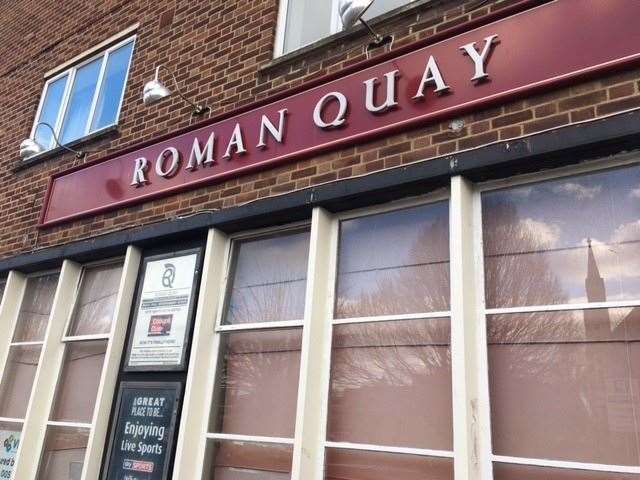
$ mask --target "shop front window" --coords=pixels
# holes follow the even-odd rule
[[[381,480],[390,478],[417,479],[453,479],[453,449],[449,299],[449,242],[447,201],[406,209],[343,220],[340,227],[329,395],[325,468],[325,479]]]
[[[206,458],[208,474],[204,477],[219,480],[250,480],[258,477],[270,480],[290,479],[296,418],[301,348],[309,247],[309,231],[302,230],[252,238],[234,240],[225,305],[217,329],[221,336],[215,391],[211,409]]]
[[[122,272],[122,263],[118,262],[83,268],[72,314],[64,336],[62,340],[65,352],[53,404],[47,425],[43,450],[38,476],[39,480],[54,480],[64,478],[80,478],[94,418],[94,409],[102,375],[103,364],[108,346]]]
[[[487,192],[482,197],[489,375],[495,480],[589,478],[600,480],[638,478],[631,471],[640,467],[640,280],[640,204],[638,200],[640,168],[634,167],[569,177]]]

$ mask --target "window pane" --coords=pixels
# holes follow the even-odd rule
[[[76,73],[60,135],[60,140],[62,144],[75,140],[84,136],[92,101],[95,91],[99,73],[103,57],[97,59],[79,68]]]
[[[58,280],[58,274],[41,276],[29,278],[21,305],[17,321],[13,338],[13,342],[39,341],[43,341],[51,310]]]
[[[413,208],[349,220],[341,222],[337,289],[336,318],[416,313],[449,310],[449,259],[448,202],[441,202]]]
[[[217,382],[217,390],[212,406],[212,423],[210,431],[215,432],[276,437],[293,437],[294,433],[299,375],[300,354],[302,330],[297,329],[284,330],[239,332],[223,335],[221,349],[221,372]]]
[[[87,341],[71,342],[66,345],[65,357],[54,405],[50,419],[56,421],[61,421],[85,423],[91,423],[107,345],[107,340]]]
[[[234,246],[234,255],[232,275],[224,320],[223,324],[233,324],[296,320],[303,320],[308,260],[309,232],[305,231],[237,242]]]
[[[489,368],[494,453],[499,455],[617,465],[640,465],[640,428],[640,308],[621,308],[500,315],[488,316]]]
[[[445,480],[453,480],[453,460],[446,458],[437,458],[412,455],[337,449],[327,449],[325,459],[325,480]]]
[[[372,19],[377,16],[378,16],[405,5],[411,3],[411,0],[376,0],[367,11],[363,17],[367,20]]]
[[[328,425],[328,440],[332,441],[444,450],[452,450],[452,421],[450,335],[450,319],[429,319],[425,320],[400,321],[342,325],[334,326]]]
[[[89,429],[66,427],[49,426],[47,430],[41,463],[38,475],[38,480],[80,480],[89,434]]]
[[[482,198],[484,236],[486,299],[489,307],[505,307],[635,299],[640,297],[640,204],[640,167],[632,167],[555,180],[485,193]],[[588,277],[593,280],[586,283]]]
[[[0,417],[23,419],[25,416],[30,397],[34,379],[38,364],[41,350],[41,346],[14,346],[10,348],[4,372],[0,386]]]
[[[293,447],[288,445],[240,442],[219,442],[208,440],[205,462],[205,469],[204,480],[287,480],[291,478],[292,459]]]
[[[62,102],[65,88],[68,77],[68,73],[48,85],[37,123],[44,122],[55,128],[59,112]],[[46,126],[41,126],[36,128],[34,138],[37,143],[47,148],[52,147],[53,141],[53,132]]]
[[[314,0],[288,0],[286,24],[284,43],[284,53],[287,53],[314,42],[330,34],[332,6],[331,2]]]
[[[494,463],[494,480],[594,480],[638,480],[639,474],[629,474],[605,472],[600,472],[572,469],[560,469],[556,468]]]
[[[100,129],[115,123],[120,105],[132,51],[133,49],[133,41],[113,51],[109,54],[100,92],[97,102],[92,124],[91,131]]]
[[[10,479],[15,463],[15,458],[19,446],[23,424],[22,423],[6,422],[0,422],[0,478],[5,479]]]
[[[118,263],[87,268],[84,269],[77,299],[67,335],[74,336],[97,334],[105,334],[110,332],[122,271],[122,264]]]

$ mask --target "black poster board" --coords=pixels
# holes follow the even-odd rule
[[[164,480],[169,478],[169,466],[171,462],[173,441],[182,388],[180,382],[121,382],[118,394],[115,415],[115,424],[112,429],[106,466],[103,480]]]

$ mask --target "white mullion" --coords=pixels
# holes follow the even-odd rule
[[[48,426],[73,428],[84,429],[90,430],[92,428],[92,424],[90,423],[78,422],[56,421],[49,420],[47,423]]]
[[[621,308],[630,308],[640,306],[640,300],[629,300],[627,301],[612,301],[568,304],[548,305],[525,306],[519,307],[491,308],[485,309],[486,315],[523,313],[550,312],[561,311],[584,310],[598,309]]]
[[[474,187],[470,182],[459,175],[451,178],[450,223],[451,313],[451,367],[453,410],[454,464],[455,480],[479,480],[484,470],[482,466],[482,457],[485,452],[486,447],[480,444],[479,403],[479,377],[476,367],[483,352],[478,347],[479,329],[477,322],[478,315],[477,266],[476,248],[474,234],[475,229],[474,208]]]
[[[225,332],[251,330],[266,330],[293,327],[301,327],[305,324],[303,320],[294,320],[292,321],[279,321],[271,322],[249,323],[242,324],[222,325],[215,328],[215,332]]]
[[[40,346],[44,344],[44,342],[42,341],[22,341],[20,342],[11,342],[10,345],[11,347],[20,346]]]
[[[278,57],[284,54],[285,40],[286,31],[287,27],[287,17],[289,5],[288,4],[289,0],[280,0],[279,5],[274,46],[273,56]]]
[[[36,112],[35,118],[30,132],[29,138],[35,139],[36,129],[40,119],[46,96],[49,90],[51,84],[59,78],[51,78],[53,79],[48,79],[45,83],[40,99]]]
[[[327,262],[326,283],[328,290],[326,294],[326,303],[328,311],[325,314],[323,341],[321,342],[322,352],[322,360],[327,366],[322,372],[321,376],[317,381],[321,382],[321,400],[319,412],[320,422],[320,427],[318,433],[318,441],[326,444],[328,413],[328,408],[330,389],[331,356],[333,327],[332,323],[335,301],[338,258],[339,236],[340,218],[334,217],[331,221],[328,245],[328,255]],[[315,455],[315,467],[313,479],[318,480],[324,479],[324,469],[325,449],[323,448]]]
[[[24,419],[15,418],[11,417],[0,417],[0,422],[11,423],[17,423],[22,424],[24,423]]]
[[[94,116],[98,98],[100,94],[101,89],[105,71],[110,52],[108,49],[106,52],[102,54],[102,62],[100,68],[99,74],[96,81],[96,85],[93,97],[91,103],[87,120],[87,124],[84,131],[84,136],[89,135],[93,121],[93,116]]]
[[[539,459],[494,455],[492,457],[493,461],[500,463],[512,464],[563,469],[568,469],[603,472],[619,473],[640,474],[640,466],[629,466],[589,463],[566,461],[562,461]]]
[[[234,251],[234,241],[224,234],[225,243],[222,248],[218,243],[217,247],[221,249],[223,261],[222,266],[222,277],[220,281],[218,294],[216,296],[218,300],[216,304],[215,323],[214,332],[217,332],[220,327],[226,327],[222,323],[224,316],[224,310],[227,298],[227,289],[229,285],[230,278],[233,272],[231,272],[233,249]],[[222,234],[222,232],[217,232],[216,238]]]
[[[172,479],[194,479],[202,477],[205,460],[207,433],[211,406],[217,373],[219,367],[218,362],[221,335],[214,330],[221,314],[219,303],[224,302],[224,293],[219,290],[224,289],[228,258],[230,241],[224,233],[215,229],[210,229],[208,235],[203,264],[199,296],[194,323],[191,353],[186,383]]]
[[[454,453],[451,451],[443,450],[425,449],[405,447],[385,446],[378,445],[343,442],[333,442],[328,441],[324,444],[328,448],[342,449],[384,453],[397,454],[442,458],[454,458]]]
[[[325,335],[327,335],[326,321],[331,313],[331,306],[327,301],[331,287],[329,267],[327,261],[330,257],[332,225],[332,216],[325,210],[316,206],[313,211],[309,247],[306,290],[305,294],[304,325],[302,336],[300,367],[296,415],[295,440],[291,476],[292,480],[309,480],[315,477],[317,457],[323,457],[323,446],[324,436],[323,429],[323,378],[327,375],[329,363],[324,354]]]
[[[60,340],[64,343],[79,342],[89,341],[102,340],[110,340],[110,334],[92,334],[76,336],[65,336]]]
[[[56,137],[60,138],[60,135],[66,114],[68,104],[71,94],[75,80],[76,68],[71,68],[68,73],[68,75],[63,96],[57,118],[55,124],[53,125]],[[53,143],[56,140],[52,137],[51,141],[48,147],[53,148]]]
[[[258,436],[234,434],[216,433],[208,433],[204,436],[208,439],[223,441],[229,441],[253,443],[277,444],[290,445],[294,445],[294,439],[290,438]]]
[[[8,335],[3,336],[4,341],[0,342],[0,373],[3,372],[6,359],[10,346],[17,342],[12,342],[16,325],[27,284],[27,277],[21,273],[14,271],[10,271],[8,275],[2,300],[0,304],[0,327],[3,332],[7,332]]]
[[[83,469],[81,477],[82,480],[91,480],[99,478],[100,471],[107,431],[110,425],[110,415],[114,393],[120,368],[120,363],[125,341],[126,332],[141,259],[141,253],[139,249],[130,245],[127,250],[123,265],[109,337],[109,341],[106,349],[92,420],[92,427],[89,436]]]
[[[48,420],[54,397],[58,379],[64,356],[65,346],[61,341],[66,319],[74,301],[75,288],[81,273],[81,266],[69,260],[64,260],[48,321],[43,345],[35,375],[19,447],[15,459],[15,465],[12,478],[17,479],[27,479],[36,478],[39,464],[39,459],[44,441],[45,431],[44,427]]]
[[[478,407],[477,422],[478,442],[480,453],[480,480],[493,480],[493,465],[491,461],[492,447],[491,417],[488,360],[487,319],[485,312],[485,282],[482,210],[482,199],[481,192],[475,187],[473,194],[473,241],[475,256],[476,321],[477,362],[474,368],[477,376],[478,396]]]
[[[419,320],[450,317],[450,311],[439,311],[437,312],[430,312],[411,314],[385,315],[366,317],[357,317],[333,319],[332,321],[333,325],[364,323],[385,322],[409,320]]]

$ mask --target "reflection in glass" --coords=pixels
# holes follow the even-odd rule
[[[334,326],[328,425],[327,437],[329,441],[444,450],[452,450],[452,411],[451,388],[450,319],[435,319],[340,325]]]
[[[30,398],[32,387],[38,364],[41,348],[40,346],[13,346],[9,348],[9,353],[0,385],[0,417],[21,419],[25,418],[26,411]]]
[[[291,476],[293,446],[287,445],[241,442],[220,442],[209,440],[207,446],[203,480],[289,480]]]
[[[85,268],[84,270],[69,329],[67,336],[76,336],[96,334],[109,334],[114,313],[122,269],[122,263]]]
[[[221,349],[221,373],[216,382],[217,388],[212,405],[212,424],[210,428],[212,432],[278,437],[293,437],[294,433],[299,375],[301,341],[302,329],[256,331],[236,332],[223,335]]]
[[[88,429],[68,427],[49,426],[47,429],[43,451],[43,456],[41,461],[37,479],[42,480],[80,479],[90,431]]]
[[[284,53],[287,53],[312,43],[330,34],[331,18],[331,5],[329,2],[313,0],[288,0],[286,26],[284,34]],[[313,21],[304,21],[307,19],[313,19]]]
[[[453,460],[448,458],[437,458],[412,455],[337,449],[326,449],[325,460],[325,480],[450,480],[454,479]]]
[[[41,276],[28,278],[26,289],[22,300],[13,338],[13,342],[43,341],[51,310],[58,280],[58,274]]]
[[[91,131],[95,131],[115,123],[121,101],[123,91],[133,47],[133,41],[109,53],[99,96],[96,105]]]
[[[60,134],[60,143],[65,144],[84,136],[98,79],[103,56],[81,67],[76,72],[71,92],[66,109],[65,115]]]
[[[494,463],[494,480],[594,480],[638,480],[638,474],[632,474],[592,471],[573,469],[564,469],[545,467]]]
[[[588,301],[585,280],[588,274],[588,254],[598,258],[599,274],[604,280],[607,300],[624,300],[640,298],[640,167],[618,169],[487,192],[482,195],[486,298],[488,308],[569,303],[580,303]]]
[[[303,320],[308,261],[309,231],[304,231],[235,242],[228,299],[223,324],[232,324],[298,320]]]
[[[492,419],[492,441],[495,454],[499,455],[617,465],[640,465],[640,308],[622,308],[492,315],[488,317],[489,360]]]
[[[43,100],[37,124],[43,122],[49,124],[52,128],[56,127],[57,120],[61,106],[66,85],[68,78],[68,74],[67,74],[48,84],[44,100]],[[53,146],[53,134],[50,128],[42,126],[35,129],[34,140],[40,145],[49,148]]]
[[[449,310],[449,247],[448,202],[440,202],[403,210],[357,218],[341,222],[335,314],[337,318],[444,311]]]
[[[107,345],[107,340],[99,340],[97,341],[83,341],[68,343],[66,347],[65,357],[54,405],[50,419],[56,421],[61,421],[85,423],[91,423]]]
[[[366,12],[364,16],[366,20],[372,19],[378,16],[405,5],[411,3],[412,0],[376,0]]]

